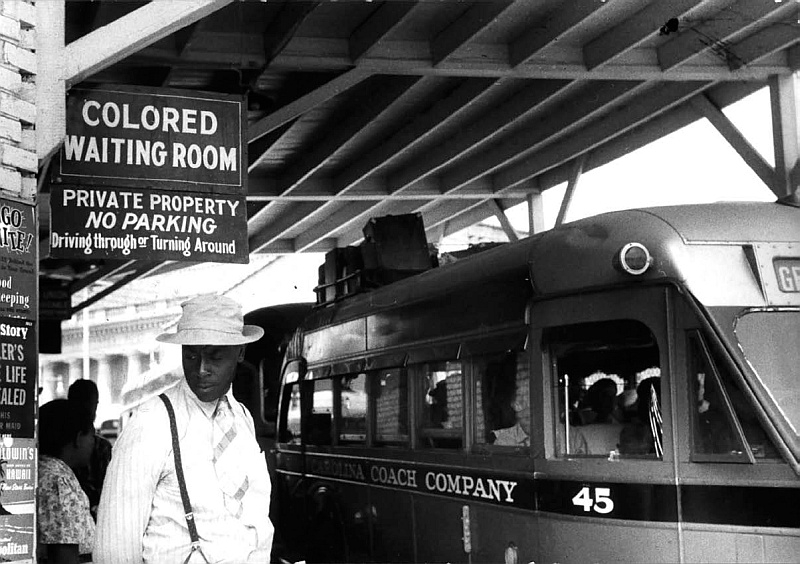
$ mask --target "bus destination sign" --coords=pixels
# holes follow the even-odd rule
[[[112,186],[157,187],[191,191],[236,194],[246,194],[247,147],[245,141],[244,97],[201,92],[179,91],[166,89],[116,88],[110,89],[71,89],[67,101],[66,135],[58,164],[54,169],[54,182]]]
[[[788,293],[800,293],[800,258],[775,258],[773,263],[779,288],[781,292]]]

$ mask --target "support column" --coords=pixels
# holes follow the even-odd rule
[[[85,377],[88,378],[90,374],[84,374],[83,370],[84,368],[83,358],[74,358],[69,360],[68,379],[66,385],[68,386],[77,380]],[[66,389],[65,392],[66,395]]]
[[[56,367],[57,363],[53,362],[41,361],[40,368],[39,385],[42,390],[39,396],[39,404],[41,405],[50,401],[56,398],[56,392],[58,377],[56,371]]]
[[[575,191],[584,168],[587,158],[587,154],[585,153],[575,159],[573,167],[557,218],[554,225],[557,227],[563,224],[574,196]]]
[[[797,193],[800,185],[800,107],[800,73],[796,73],[786,76],[772,76],[769,81],[770,91],[775,159],[775,180],[772,187],[773,192],[780,198],[788,195]]]
[[[98,399],[99,409],[109,405],[113,402],[110,391],[114,375],[112,369],[111,358],[108,354],[98,357],[97,364],[97,370],[96,383],[98,390]],[[99,424],[101,422],[95,421]]]
[[[538,233],[545,231],[544,208],[542,192],[537,191],[529,193],[526,197],[528,209],[529,236]]]
[[[142,364],[142,360],[141,356],[137,351],[128,355],[127,360],[126,380],[125,389],[132,389],[138,387],[139,382],[139,378],[143,371]]]

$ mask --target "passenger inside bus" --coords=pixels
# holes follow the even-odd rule
[[[463,379],[461,362],[456,361],[421,364],[418,369],[424,377],[426,392],[421,407],[420,446],[438,448],[461,448],[463,444],[462,440],[463,418],[463,395],[462,391]]]
[[[648,397],[636,402],[642,413],[623,411],[623,407],[631,407],[635,388],[645,379],[661,377],[658,343],[650,329],[640,321],[623,319],[618,320],[571,325],[551,328],[545,332],[544,341],[549,348],[554,368],[554,405],[558,419],[556,423],[555,450],[557,456],[603,456],[613,460],[620,455],[660,455],[654,444],[660,441],[660,409],[657,399],[651,404]],[[623,432],[626,444],[621,445]]]
[[[640,382],[637,387],[636,414],[635,418],[622,429],[619,438],[619,452],[623,455],[654,455],[661,458],[663,451],[662,443],[661,402],[661,394],[660,377],[650,377]]]
[[[483,437],[479,437],[477,441],[496,446],[519,447],[526,447],[530,445],[529,430],[530,421],[529,406],[529,373],[527,365],[527,356],[510,352],[491,359],[484,363],[479,360],[476,364],[481,375],[477,382],[478,390],[478,425],[483,431]]]
[[[609,455],[610,452],[618,450],[620,434],[624,426],[615,413],[617,409],[617,384],[613,379],[606,377],[594,382],[586,393],[586,403],[591,412],[590,423],[576,428],[577,434],[581,435],[586,447],[586,452],[580,454],[597,455]]]

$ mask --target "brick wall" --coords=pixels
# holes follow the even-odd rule
[[[0,0],[0,188],[3,193],[9,193],[32,200],[36,193],[37,156],[34,125],[36,116],[35,95],[36,58],[35,51],[35,7],[33,2],[22,0]]]

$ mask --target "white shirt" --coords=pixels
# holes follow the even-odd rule
[[[99,564],[183,563],[191,549],[191,541],[186,522],[175,469],[168,415],[161,399],[156,397],[146,402],[125,425],[115,446],[105,480],[99,507],[94,559]],[[185,480],[203,552],[211,563],[243,563],[256,548],[269,555],[274,531],[268,516],[271,486],[264,454],[255,439],[252,417],[234,398],[230,389],[227,394],[236,424],[237,438],[231,446],[247,472],[249,487],[243,501],[243,514],[238,520],[226,510],[212,461],[213,441],[213,414],[217,402],[200,402],[183,379],[166,392],[175,410]],[[196,555],[191,562],[202,562],[202,558]]]

